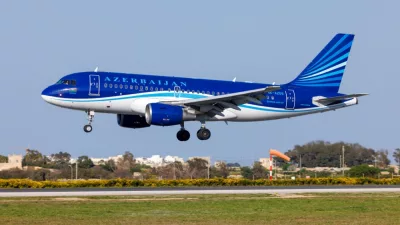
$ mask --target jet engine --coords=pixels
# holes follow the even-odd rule
[[[146,106],[145,113],[145,118],[147,123],[152,125],[165,126],[177,125],[184,121],[191,120],[195,120],[196,116],[194,114],[190,114],[185,111],[183,107],[170,105],[159,103],[151,103]]]
[[[117,114],[117,122],[119,126],[127,128],[141,128],[148,127],[151,126],[147,123],[146,122],[145,117],[137,115],[131,115]]]

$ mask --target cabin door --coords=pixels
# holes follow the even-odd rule
[[[100,94],[100,76],[98,75],[89,75],[89,95],[94,96],[99,96]]]
[[[286,109],[294,109],[295,107],[295,93],[293,89],[288,89],[285,91],[286,95]]]
[[[181,90],[179,86],[175,86],[174,89],[174,96],[175,98],[179,98],[180,96]]]

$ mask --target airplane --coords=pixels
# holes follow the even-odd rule
[[[212,134],[206,127],[206,121],[243,122],[272,120],[325,112],[351,106],[358,104],[358,97],[368,95],[364,93],[354,94],[346,94],[338,93],[354,38],[353,34],[344,34],[338,33],[294,80],[288,83],[279,85],[248,82],[227,81],[167,76],[135,74],[99,71],[97,67],[94,71],[73,73],[65,76],[42,91],[41,96],[48,103],[64,108],[85,111],[89,121],[83,128],[86,133],[93,131],[92,124],[95,113],[103,113],[116,114],[119,126],[126,128],[145,128],[152,125],[159,126],[166,126],[181,125],[176,137],[180,141],[188,141],[191,135],[185,128],[184,124],[188,121],[199,121],[201,126],[197,133],[198,140],[208,140]]]

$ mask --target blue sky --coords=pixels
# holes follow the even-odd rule
[[[0,154],[23,153],[25,148],[35,148],[46,154],[65,150],[74,156],[87,155],[94,157],[104,157],[130,151],[136,156],[149,156],[154,154],[188,156],[211,156],[213,160],[224,160],[248,164],[261,157],[267,157],[269,147],[285,151],[297,144],[301,144],[314,140],[357,142],[367,147],[392,150],[400,146],[398,134],[400,107],[398,103],[400,75],[398,71],[400,44],[398,1],[162,1],[96,1],[0,1],[0,57],[2,104],[0,115]],[[117,124],[115,115],[97,114],[94,123],[94,132],[85,135],[82,128],[86,121],[85,113],[58,108],[44,102],[40,96],[42,89],[69,73],[92,70],[97,66],[104,71],[183,76],[230,80],[234,78],[244,81],[287,83],[301,71],[335,34],[340,32],[356,34],[355,39],[340,91],[344,93],[369,92],[370,96],[362,98],[359,105],[334,112],[268,122],[234,123],[212,122],[207,125],[212,132],[211,140],[200,142],[194,135],[201,124],[193,122],[186,125],[193,137],[187,142],[183,143],[176,140],[176,133],[179,127],[154,127],[134,130],[120,128]]]

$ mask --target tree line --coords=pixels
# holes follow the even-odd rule
[[[240,167],[239,163],[220,163],[218,167],[209,165],[207,161],[199,158],[195,158],[184,163],[176,162],[155,168],[137,163],[132,153],[127,151],[122,156],[116,160],[111,159],[104,161],[100,161],[96,166],[88,156],[84,155],[77,158],[78,166],[78,178],[85,179],[101,179],[124,178],[149,179],[184,179],[207,178],[226,178],[230,176],[240,175],[245,178],[252,179],[268,178],[269,174],[268,169],[263,167],[260,162],[254,162],[252,166],[246,166]],[[339,157],[342,153],[342,145],[345,149],[344,159],[346,167],[356,167],[351,171],[345,172],[350,176],[374,176],[381,170],[377,169],[367,169],[364,165],[376,165],[376,167],[383,169],[390,163],[387,150],[375,150],[370,148],[366,148],[358,144],[352,144],[340,142],[334,143],[319,141],[314,141],[301,145],[297,145],[286,153],[291,159],[291,163],[277,162],[284,172],[297,167],[302,167],[303,169],[295,173],[290,173],[293,175],[306,175],[322,177],[329,177],[333,175],[332,172],[325,171],[319,172],[314,172],[308,171],[304,168],[311,167],[339,167],[341,162]],[[22,161],[23,166],[28,166],[28,169],[24,170],[13,169],[8,171],[0,171],[0,178],[30,178],[35,180],[58,179],[68,179],[76,177],[75,163],[71,164],[71,155],[66,152],[60,152],[45,156],[39,150],[27,149]],[[400,164],[400,148],[394,151],[393,157],[398,164]],[[7,157],[0,155],[0,162],[7,162]],[[42,169],[36,169],[32,167],[39,167]]]
[[[355,143],[354,144],[341,142],[332,143],[324,141],[313,141],[302,145],[297,145],[292,149],[287,151],[285,154],[291,158],[291,162],[296,164],[300,167],[341,167],[342,163],[341,161],[342,155],[342,147],[344,147],[344,163],[345,167],[351,167],[365,164],[370,165],[375,165],[380,168],[385,168],[391,163],[388,157],[389,153],[386,149],[375,150],[371,148],[367,148],[359,144]],[[400,166],[400,147],[393,152],[393,157]],[[300,163],[300,158],[301,160],[301,166]]]

